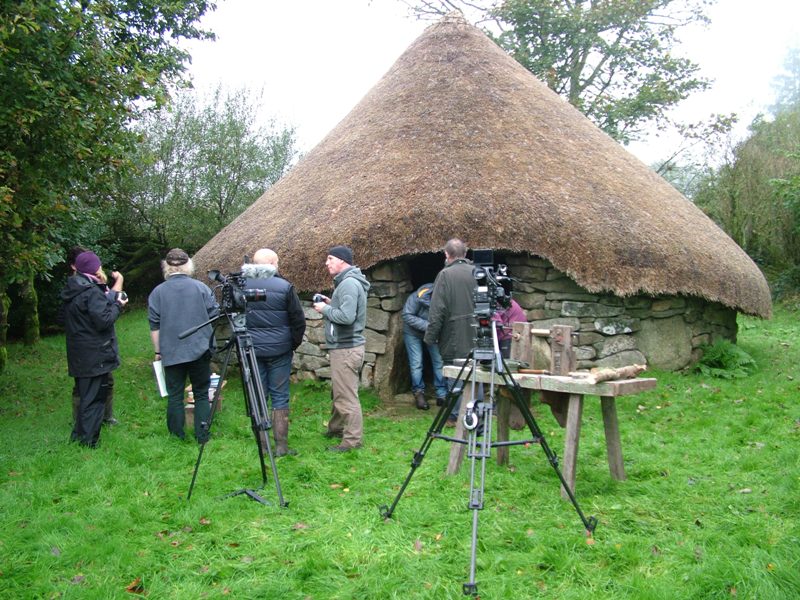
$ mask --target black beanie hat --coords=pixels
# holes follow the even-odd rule
[[[345,262],[351,265],[353,264],[353,256],[352,251],[348,246],[338,245],[333,247],[329,250],[328,255],[333,256],[340,259]]]

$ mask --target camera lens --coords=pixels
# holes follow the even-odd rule
[[[128,300],[128,296],[126,292],[122,291],[118,293],[117,298],[119,300],[123,301],[123,302]]]

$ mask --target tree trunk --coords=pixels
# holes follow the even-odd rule
[[[7,348],[8,313],[10,306],[10,298],[7,292],[7,284],[0,279],[0,374],[4,372],[8,357]]]
[[[33,272],[29,272],[20,286],[20,307],[23,318],[23,340],[26,345],[32,345],[39,341],[40,337],[38,307],[38,296],[35,287],[35,280]]]

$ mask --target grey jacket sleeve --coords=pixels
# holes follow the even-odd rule
[[[355,279],[347,278],[339,284],[334,292],[331,304],[327,305],[323,308],[323,315],[332,322],[342,325],[350,325],[354,323],[357,317],[358,299],[358,288],[360,285]]]

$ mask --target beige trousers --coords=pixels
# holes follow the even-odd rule
[[[365,345],[355,347],[329,350],[331,368],[333,405],[332,412],[327,431],[334,433],[342,433],[342,446],[353,447],[361,445],[363,433],[363,420],[362,411],[358,395],[359,377],[364,357]]]

